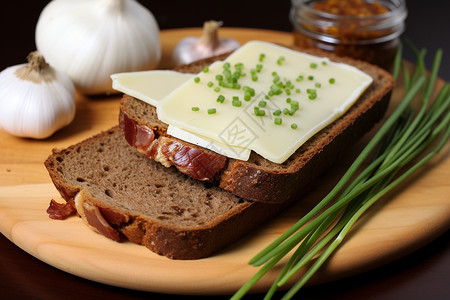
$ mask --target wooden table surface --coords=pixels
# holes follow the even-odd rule
[[[448,299],[450,295],[449,279],[450,271],[450,233],[448,232],[417,251],[390,264],[354,277],[327,284],[305,288],[302,293],[303,299]],[[135,291],[97,283],[65,273],[42,262],[20,249],[0,234],[0,299],[73,299],[81,297],[87,298],[136,299],[170,299],[172,295],[167,295]],[[48,182],[48,176],[42,164],[52,147],[63,147],[98,132],[99,128],[106,129],[117,123],[115,105],[118,97],[96,98],[88,98],[77,95],[77,115],[73,123],[47,140],[37,141],[12,137],[0,131],[0,186],[16,185]],[[2,67],[19,63],[7,56],[2,58]],[[30,163],[40,165],[31,172],[23,166]],[[166,44],[166,59],[170,48],[174,45]],[[17,49],[28,51],[25,46],[18,44]],[[180,30],[175,32],[168,30],[165,34],[179,34]],[[255,295],[248,298],[260,299],[262,295]],[[272,37],[275,43],[279,35],[275,33]],[[447,58],[443,64],[450,69]],[[32,14],[35,18],[31,24],[36,21],[36,10]],[[41,5],[48,1],[36,1]],[[195,299],[200,297],[184,297]],[[103,114],[96,114],[100,110]],[[268,35],[273,33],[268,31]]]

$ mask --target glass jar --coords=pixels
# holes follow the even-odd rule
[[[310,0],[291,0],[290,20],[294,28],[294,45],[307,48],[317,48],[334,53],[340,56],[348,56],[375,64],[389,70],[392,66],[399,42],[399,38],[404,30],[404,22],[407,12],[404,0],[379,0],[375,1],[355,0],[351,1],[333,0],[318,1]]]

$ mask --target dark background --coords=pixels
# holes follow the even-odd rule
[[[449,279],[450,271],[450,234],[448,232],[441,237],[415,252],[386,266],[345,280],[315,287],[306,288],[301,294],[306,299],[431,299],[449,299],[450,295]],[[0,253],[8,253],[0,256],[0,299],[89,299],[97,298],[119,299],[172,299],[171,295],[161,295],[128,290],[104,285],[74,276],[47,265],[19,249],[0,234]],[[288,0],[279,1],[233,0],[221,1],[141,0],[140,2],[152,11],[161,29],[185,27],[201,27],[204,21],[212,19],[223,21],[225,27],[248,27],[287,31],[291,31],[292,27],[288,19],[290,4]],[[444,48],[444,56],[439,76],[450,82],[450,1],[436,0],[408,0],[407,7],[409,12],[405,35],[419,47],[426,47],[428,51],[428,67],[436,48]],[[34,37],[34,29],[41,11],[49,1],[41,0],[2,1],[0,11],[0,71],[9,66],[25,62],[29,52],[35,50]],[[210,297],[186,297],[190,299],[207,299]],[[404,56],[410,60],[414,59],[409,52]],[[261,299],[259,295],[250,299]],[[27,266],[26,270],[20,267]]]
[[[278,1],[238,0],[217,1],[207,0],[174,0],[170,1],[158,0],[141,0],[140,3],[149,8],[154,15],[161,29],[188,27],[201,27],[204,21],[212,19],[224,21],[224,26],[231,27],[247,27],[291,31],[292,27],[288,18],[291,2],[287,0]],[[445,52],[444,57],[444,62],[447,67],[441,69],[440,76],[450,81],[450,1],[440,0],[407,0],[409,15],[406,21],[406,31],[403,35],[410,39],[419,47],[427,47],[429,55],[427,57],[429,63],[437,48],[443,48]],[[35,50],[34,37],[34,29],[41,11],[49,1],[45,0],[16,0],[12,1],[3,1],[0,13],[0,31],[2,39],[1,44],[0,71],[13,64],[24,63],[29,52]],[[406,59],[413,60],[411,53],[405,53]]]

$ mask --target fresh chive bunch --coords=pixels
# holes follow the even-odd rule
[[[261,267],[256,273],[231,299],[239,299],[267,272],[292,250],[296,249],[266,295],[265,299],[271,299],[278,287],[284,284],[305,265],[311,262],[311,266],[283,297],[289,300],[301,289],[343,241],[355,222],[377,201],[426,163],[445,146],[450,136],[450,84],[446,82],[434,98],[432,95],[442,55],[440,50],[436,53],[430,75],[426,75],[424,59],[426,50],[419,50],[412,46],[417,58],[416,67],[410,74],[401,59],[402,53],[401,46],[397,54],[393,74],[396,81],[400,70],[403,69],[405,88],[404,98],[380,128],[329,194],[308,213],[266,248],[251,259],[250,264]],[[417,96],[421,105],[416,109],[411,103]]]

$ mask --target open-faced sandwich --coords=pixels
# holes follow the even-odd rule
[[[310,50],[299,51],[268,43],[255,41],[247,43],[233,53],[200,61],[169,71],[153,71],[112,75],[113,87],[124,94],[120,104],[118,126],[65,149],[55,149],[45,163],[54,184],[67,203],[62,204],[52,201],[48,211],[51,218],[61,218],[76,213],[94,230],[116,241],[124,238],[147,247],[157,253],[175,259],[196,259],[206,257],[222,249],[275,215],[292,202],[299,200],[311,189],[313,181],[331,165],[341,153],[368,131],[382,118],[388,105],[393,83],[392,75],[380,68],[363,62]]]

